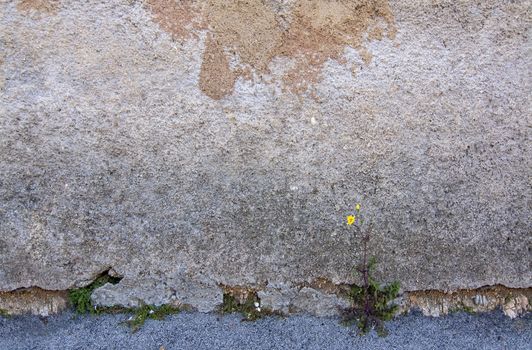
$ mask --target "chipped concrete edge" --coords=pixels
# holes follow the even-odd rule
[[[397,314],[406,314],[413,311],[419,311],[426,316],[437,317],[461,311],[472,313],[488,312],[500,309],[504,314],[512,319],[523,315],[531,311],[530,301],[532,297],[532,288],[511,288],[500,285],[495,285],[472,289],[464,289],[452,291],[444,291],[432,290],[403,292],[394,302],[399,306]],[[222,290],[241,299],[250,293],[256,294],[262,306],[266,307],[276,312],[288,315],[305,312],[318,316],[333,316],[338,315],[339,310],[348,306],[349,302],[347,295],[349,285],[335,285],[322,281],[317,282],[286,289],[275,288],[264,286],[258,288],[241,286],[222,286]],[[68,291],[45,290],[37,287],[31,287],[8,292],[0,292],[0,315],[20,315],[27,314],[43,316],[47,316],[61,312],[69,308]]]
[[[9,292],[0,292],[0,314],[14,315],[27,314],[46,316],[57,313],[64,310],[69,307],[68,296],[68,291],[56,291],[46,290],[36,287],[32,288],[27,288]]]

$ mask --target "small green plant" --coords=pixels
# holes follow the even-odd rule
[[[465,305],[462,301],[460,304],[455,306],[455,307],[450,308],[448,312],[451,314],[454,313],[460,312],[462,311],[472,315],[473,314],[475,314],[475,311],[473,307]]]
[[[361,334],[365,334],[375,328],[379,336],[387,336],[387,331],[383,323],[392,319],[396,312],[398,307],[389,303],[397,297],[400,287],[399,282],[394,282],[386,286],[382,286],[371,277],[372,271],[376,262],[372,257],[366,265],[361,265],[359,270],[363,277],[363,286],[352,286],[349,294],[353,306],[343,311],[344,323],[348,325],[356,323],[359,329]]]
[[[76,312],[80,314],[90,313],[93,314],[110,313],[114,314],[121,313],[128,313],[133,315],[129,319],[124,322],[131,328],[132,332],[137,332],[148,319],[161,320],[171,314],[175,314],[181,311],[179,307],[167,304],[158,306],[142,304],[140,307],[131,307],[131,308],[119,306],[97,306],[92,303],[91,296],[94,290],[108,283],[116,284],[122,279],[110,276],[105,271],[101,276],[97,278],[89,285],[85,287],[74,289],[69,291],[69,299]]]
[[[244,298],[236,298],[233,294],[229,293],[223,293],[223,303],[219,311],[223,314],[233,313],[237,312],[242,314],[245,321],[254,321],[265,316],[265,312],[263,310],[260,306],[260,302],[256,294],[257,293],[247,293]]]
[[[376,329],[378,336],[387,336],[387,331],[383,322],[392,319],[396,312],[398,307],[390,303],[398,296],[400,288],[399,282],[394,282],[386,286],[381,286],[373,277],[373,273],[376,262],[375,257],[368,257],[368,246],[371,235],[371,226],[362,239],[363,245],[363,260],[356,270],[362,280],[362,286],[353,285],[349,293],[352,305],[342,312],[343,319],[343,323],[347,325],[357,324],[361,334],[366,334],[372,329]],[[355,205],[356,215],[351,215],[347,216],[347,224],[350,226],[354,224],[358,218],[361,225],[363,221],[360,217],[360,204]],[[359,232],[360,227],[356,226]]]
[[[475,312],[474,308],[470,306],[465,306],[464,304],[463,309],[463,311],[471,315],[475,314]]]
[[[239,313],[244,317],[242,321],[255,321],[266,316],[282,316],[282,313],[261,306],[260,301],[255,291],[237,287],[232,289],[227,288],[223,295],[223,302],[219,309],[220,314]]]
[[[169,315],[179,313],[181,310],[177,307],[172,305],[164,304],[160,306],[148,305],[143,305],[137,308],[132,308],[127,311],[134,313],[125,323],[131,328],[132,332],[136,332],[143,326],[147,319],[162,320]]]
[[[82,314],[87,313],[96,314],[101,311],[93,304],[91,300],[91,296],[94,290],[108,283],[115,284],[119,282],[122,279],[120,278],[109,276],[106,272],[92,282],[92,283],[85,287],[74,289],[69,291],[69,299],[72,306],[73,306],[77,313]]]
[[[6,311],[8,310],[3,310],[5,309],[0,308],[0,317],[2,317],[6,318],[10,316],[10,314]]]

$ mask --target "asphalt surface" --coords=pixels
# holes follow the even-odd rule
[[[340,325],[337,318],[321,318],[305,315],[277,318],[271,317],[252,322],[242,322],[238,315],[221,316],[214,314],[191,313],[186,312],[171,316],[161,321],[148,320],[138,332],[132,333],[128,327],[122,323],[129,315],[78,316],[68,311],[48,318],[25,316],[0,317],[0,349],[156,349],[321,349],[496,349],[532,349],[532,314],[513,320],[498,312],[473,315],[459,313],[439,318],[428,318],[416,313],[400,317],[387,323],[388,337],[380,338],[374,333],[360,337],[355,330]]]

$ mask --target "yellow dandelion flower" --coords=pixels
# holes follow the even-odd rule
[[[350,216],[347,216],[347,223],[348,225],[352,225],[355,222],[356,218],[356,217],[352,215],[348,215]]]
[[[359,211],[361,207],[361,205],[357,203],[355,207],[356,210]]]

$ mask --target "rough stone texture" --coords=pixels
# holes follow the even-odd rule
[[[88,1],[1,0],[0,15],[0,291],[29,287],[62,290],[85,285],[109,267],[124,278],[118,285],[108,285],[95,292],[94,299],[103,304],[165,303],[177,299],[207,312],[221,302],[222,285],[261,287],[265,298],[273,289],[282,291],[281,300],[298,300],[296,307],[312,308],[312,300],[332,297],[295,287],[321,278],[337,284],[358,282],[351,270],[361,257],[360,235],[347,229],[344,219],[360,201],[367,219],[374,223],[371,251],[378,259],[376,278],[385,282],[399,279],[405,291],[471,288],[497,284],[523,288],[532,286],[531,249],[530,51],[531,1],[416,0],[360,1],[359,6],[337,12],[345,1],[337,0],[327,13],[322,1],[311,1],[308,9],[296,0],[263,1],[260,9],[266,18],[248,31],[271,30],[277,36],[243,36],[213,11],[217,2],[184,2],[184,8],[169,1],[92,0]],[[323,50],[305,39],[306,25],[310,35],[331,41]],[[229,17],[233,22],[248,13],[234,1]],[[246,41],[256,38],[273,45],[270,51]],[[214,79],[213,63],[220,65],[219,84]],[[224,36],[216,29],[218,25],[233,31]],[[357,29],[353,33],[344,28],[352,20]]]
[[[511,318],[515,318],[523,314],[532,310],[529,300],[532,298],[532,288],[522,289],[511,289],[498,285],[491,287],[486,287],[473,290],[462,290],[450,292],[432,291],[414,291],[401,296],[396,302],[399,306],[399,313],[409,312],[411,310],[419,310],[426,316],[439,317],[439,316],[461,311],[466,311],[471,313],[492,311],[500,308],[504,314]]]
[[[130,307],[138,307],[147,302],[158,305],[165,304],[171,304],[191,306],[201,312],[205,312],[212,311],[214,306],[221,304],[223,299],[223,291],[209,279],[202,282],[200,277],[192,280],[187,278],[175,279],[162,278],[149,280],[144,280],[140,283],[134,279],[130,279],[125,282],[114,285],[109,283],[95,290],[92,295],[93,302],[97,305],[120,305]]]
[[[350,305],[346,299],[330,293],[326,293],[309,287],[302,288],[269,288],[263,291],[258,291],[258,296],[261,301],[261,305],[284,314],[295,313],[303,311],[311,313],[320,316],[329,316],[337,314],[339,309],[346,308]]]
[[[45,316],[57,313],[64,310],[68,307],[68,302],[67,293],[64,291],[47,291],[37,288],[33,288],[26,290],[19,290],[12,292],[0,292],[0,313],[6,313],[10,315],[27,314],[35,314]]]

